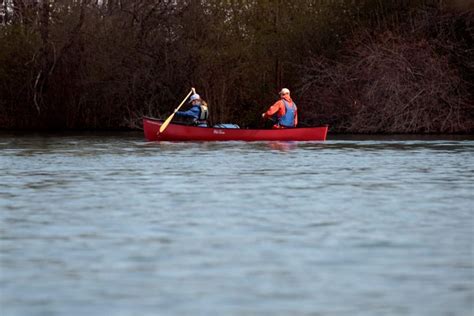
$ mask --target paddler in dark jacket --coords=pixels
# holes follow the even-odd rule
[[[280,92],[280,100],[276,101],[265,113],[261,114],[264,119],[272,118],[276,117],[276,123],[272,128],[287,128],[296,127],[298,122],[297,108],[296,105],[291,98],[289,89],[283,88]]]
[[[208,108],[206,102],[202,100],[199,94],[195,93],[195,94],[191,95],[189,103],[193,105],[188,111],[180,111],[176,112],[176,116],[181,117],[190,118],[196,126],[207,127],[208,112]]]

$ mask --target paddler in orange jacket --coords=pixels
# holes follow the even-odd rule
[[[273,118],[276,114],[277,122],[272,128],[287,128],[296,127],[298,122],[297,109],[296,105],[291,98],[289,89],[283,88],[279,93],[281,99],[276,102],[261,116],[265,119]]]

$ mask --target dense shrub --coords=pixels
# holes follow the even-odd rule
[[[372,133],[376,132],[399,133],[437,133],[470,132],[474,130],[474,106],[472,73],[473,59],[472,38],[466,37],[453,41],[455,35],[448,22],[454,19],[453,15],[435,16],[438,12],[431,12],[429,16],[417,17],[411,24],[399,29],[395,33],[389,30],[374,32],[363,30],[348,40],[338,59],[332,60],[319,56],[313,56],[301,71],[304,75],[301,84],[301,97],[307,107],[305,112],[308,122],[326,122],[332,125],[339,131]],[[426,36],[428,31],[434,32],[431,36]]]

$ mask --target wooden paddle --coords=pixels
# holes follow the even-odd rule
[[[176,113],[189,97],[191,94],[195,94],[195,88],[192,88],[191,90],[183,100],[181,103],[174,111],[164,122],[160,127],[159,132],[157,133],[158,135],[162,133],[167,127],[173,118]]]

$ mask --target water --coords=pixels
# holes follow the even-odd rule
[[[355,139],[330,137],[326,143],[146,143],[141,134],[25,135],[3,133],[0,137],[0,315],[472,315],[474,311],[474,140],[468,137],[439,139],[363,138]]]

